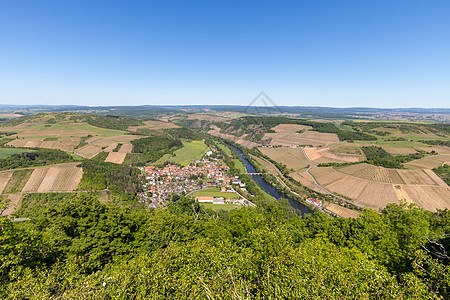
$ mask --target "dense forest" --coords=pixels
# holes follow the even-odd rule
[[[362,149],[366,157],[366,162],[370,164],[387,168],[400,168],[398,169],[404,168],[403,163],[422,158],[426,156],[427,154],[424,150],[416,153],[410,154],[400,155],[394,156],[387,152],[381,147],[375,146],[364,146],[360,149]]]
[[[446,236],[450,230],[450,211],[432,213],[411,205],[389,205],[379,213],[369,210],[356,219],[330,218],[320,212],[302,219],[282,201],[270,203],[254,208],[248,208],[218,213],[203,209],[196,202],[183,198],[162,208],[150,212],[101,204],[94,194],[48,194],[44,196],[25,198],[25,204],[16,215],[31,218],[32,222],[13,222],[1,217],[0,246],[0,297],[5,299],[94,298],[122,299],[127,298],[179,299],[184,298],[284,298],[365,299],[369,298],[412,299],[448,298],[450,278],[447,251],[448,244]]]
[[[72,156],[67,153],[60,150],[50,149],[38,149],[31,152],[26,152],[18,154],[14,154],[8,157],[2,158],[0,160],[0,170],[8,169],[12,169],[24,167],[38,166],[42,166],[52,164],[68,162],[73,161]]]
[[[126,165],[120,165],[112,163],[103,162],[102,160],[86,160],[82,162],[81,166],[83,169],[83,176],[79,186],[79,190],[87,190],[91,191],[108,189],[114,193],[120,194],[121,193],[136,193],[141,191],[140,183],[137,176],[139,172],[136,168]]]
[[[450,165],[446,164],[444,164],[432,170],[449,185],[450,185]]]

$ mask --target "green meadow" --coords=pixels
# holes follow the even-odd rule
[[[4,158],[10,156],[14,154],[17,154],[25,152],[31,152],[35,150],[31,150],[23,148],[0,148],[0,158]]]
[[[156,164],[161,163],[165,161],[169,161],[180,164],[184,166],[188,165],[193,162],[202,158],[209,149],[209,147],[202,141],[195,141],[188,142],[183,139],[183,147],[175,151],[173,154],[165,155],[156,162]]]
[[[210,196],[218,198],[233,199],[239,199],[241,198],[239,194],[235,193],[231,193],[221,192],[219,188],[210,188],[212,189],[207,189],[198,191],[192,194],[193,197],[202,196]]]

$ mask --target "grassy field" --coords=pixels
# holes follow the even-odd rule
[[[199,205],[205,208],[205,209],[207,208],[217,211],[223,210],[228,211],[242,207],[242,206],[235,204],[218,204],[206,203],[202,203]]]
[[[210,149],[203,141],[193,141],[191,142],[183,141],[183,147],[175,151],[173,155],[165,155],[156,162],[156,164],[161,163],[165,161],[169,161],[180,164],[184,166],[188,165],[193,162],[202,158],[205,153]]]
[[[30,177],[33,171],[33,169],[24,169],[22,170],[15,170],[12,176],[6,185],[3,191],[3,194],[5,194],[20,193]]]
[[[39,130],[43,132],[48,131],[58,130],[63,131],[87,131],[92,132],[99,135],[105,136],[123,135],[124,133],[123,131],[101,128],[90,125],[86,123],[75,124],[65,123],[60,124],[54,124],[48,127],[47,128],[45,124],[32,126],[27,128],[27,130]]]
[[[236,193],[225,193],[221,192],[219,188],[210,188],[212,189],[201,190],[196,192],[192,194],[193,197],[202,196],[212,196],[217,198],[234,199],[240,199],[241,197]]]
[[[232,152],[230,148],[221,143],[216,143],[216,146],[226,155],[231,156],[232,154]]]
[[[34,150],[25,149],[21,148],[0,148],[0,158],[4,158],[10,156],[14,154],[17,154],[25,152],[33,152]]]
[[[233,159],[232,161],[234,162],[235,166],[238,170],[240,170],[241,173],[247,173],[247,171],[243,163],[238,159]]]

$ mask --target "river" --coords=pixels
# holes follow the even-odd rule
[[[273,186],[269,183],[265,181],[261,175],[252,175],[252,180],[256,182],[264,191],[276,199],[284,198],[288,200],[291,207],[301,212],[302,216],[306,214],[312,214],[313,212],[305,205],[291,198],[284,193],[280,192]],[[245,166],[248,173],[256,173],[254,166],[249,162],[242,151],[236,147],[232,145],[228,144],[236,153],[242,160]]]

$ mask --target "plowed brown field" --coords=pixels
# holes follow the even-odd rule
[[[106,156],[105,162],[110,162],[119,164],[123,163],[124,160],[127,154],[127,153],[114,152],[110,152],[107,157]]]
[[[82,176],[82,169],[76,165],[79,163],[68,163],[66,164],[36,168],[31,175],[22,192],[36,192],[43,193],[51,191],[72,191],[77,188]]]
[[[312,164],[306,158],[303,153],[303,152],[300,148],[280,147],[274,148],[260,147],[259,149],[262,153],[275,161],[286,165],[288,169],[294,169],[294,172],[304,168],[310,164]]]

